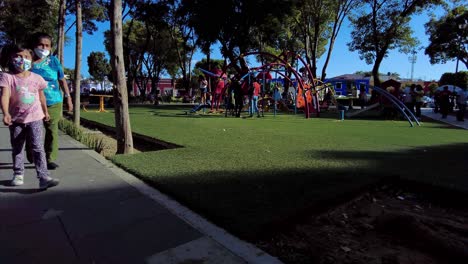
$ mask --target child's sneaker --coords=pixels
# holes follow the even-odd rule
[[[24,184],[24,175],[14,175],[13,178],[10,183],[11,186],[19,186]]]
[[[50,178],[52,177],[48,177],[46,178],[41,178],[39,182],[39,188],[42,190],[56,186],[59,184],[59,180],[58,179]]]

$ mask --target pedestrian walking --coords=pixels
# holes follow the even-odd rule
[[[43,120],[48,122],[50,118],[47,107],[44,93],[47,83],[41,76],[30,71],[32,63],[32,55],[31,51],[22,47],[15,45],[3,47],[1,56],[2,68],[8,71],[1,74],[0,78],[1,100],[1,107],[3,114],[3,123],[9,127],[12,149],[13,177],[11,181],[11,186],[16,186],[23,185],[25,168],[24,165],[24,152],[25,140],[30,144],[33,156],[40,189],[46,189],[58,185],[59,181],[49,176],[43,142],[42,140],[43,132]]]

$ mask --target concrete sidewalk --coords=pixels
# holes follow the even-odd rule
[[[64,134],[60,136],[59,168],[51,172],[51,176],[61,179],[60,185],[42,192],[38,190],[38,181],[35,176],[35,168],[26,162],[25,185],[17,187],[7,186],[12,174],[11,151],[8,128],[1,124],[0,129],[0,264],[35,263],[132,263],[260,263],[281,263],[278,259],[235,237],[129,174],[118,168],[98,154]]]
[[[441,113],[434,113],[433,109],[431,108],[424,108],[422,109],[421,110],[421,114],[434,120],[435,120],[449,124],[460,128],[467,129],[468,129],[468,121],[466,118],[464,122],[458,121],[456,120],[456,116],[452,115],[448,115],[446,118],[442,118],[442,117]]]

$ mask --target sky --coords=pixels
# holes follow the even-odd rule
[[[347,20],[343,25],[336,41],[335,46],[327,70],[327,79],[339,75],[353,73],[357,71],[371,71],[373,64],[369,65],[359,58],[359,53],[349,51],[347,44],[351,39],[350,33],[351,28]],[[431,65],[428,56],[424,54],[424,49],[420,49],[417,54],[416,63],[414,64],[413,79],[432,80],[439,80],[442,74],[446,72],[455,72],[456,66],[456,61],[440,64]],[[87,61],[88,55],[94,51],[99,51],[107,53],[104,46],[104,31],[109,29],[110,23],[97,23],[98,29],[93,35],[83,34],[82,68],[81,71],[83,76],[89,77]],[[409,59],[409,55],[400,53],[396,50],[392,50],[382,63],[379,72],[384,73],[391,72],[395,72],[399,74],[401,78],[411,79],[411,73],[412,65]],[[410,24],[416,38],[421,42],[421,46],[426,47],[429,42],[429,38],[425,33],[424,24],[430,19],[426,13],[413,18]],[[74,28],[67,33],[70,40],[65,46],[64,55],[64,66],[67,68],[75,68],[75,51]],[[218,46],[212,46],[212,59],[223,59],[220,53]],[[197,52],[193,58],[193,65],[204,57],[203,53]],[[318,62],[318,73],[321,73],[325,58],[325,54]],[[459,63],[459,71],[467,70],[463,63]],[[254,59],[247,57],[252,66],[255,66]],[[435,12],[440,13],[437,9]]]

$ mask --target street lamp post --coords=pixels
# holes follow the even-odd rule
[[[409,60],[411,64],[411,81],[415,81],[413,80],[414,68],[414,64],[416,63],[417,59],[417,52],[414,48],[411,52],[411,54],[409,58]]]

